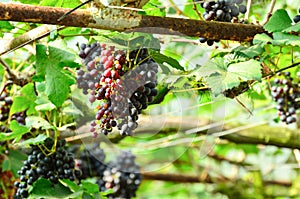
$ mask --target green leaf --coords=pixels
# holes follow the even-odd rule
[[[273,45],[285,45],[300,46],[300,37],[296,35],[293,35],[285,33],[279,32],[275,32],[277,33],[273,33],[274,40],[272,42]]]
[[[209,60],[204,66],[200,66],[200,68],[194,72],[198,74],[198,76],[203,77],[209,76],[217,72],[222,72],[220,71],[226,72],[227,70],[227,66],[226,61],[222,58],[216,57],[218,58],[212,59],[214,60]]]
[[[36,100],[36,96],[34,91],[34,87],[33,83],[30,83],[26,85],[21,89],[21,95],[19,96],[14,97],[12,106],[10,112],[11,115],[17,112],[19,112],[27,110],[27,114],[29,115],[35,112],[35,105],[37,105],[33,102]]]
[[[26,126],[20,125],[17,121],[13,120],[10,124],[10,129],[12,130],[12,134],[21,135],[25,134],[25,133],[29,132],[30,128],[29,128]]]
[[[188,0],[184,7],[183,12],[185,16],[187,16],[192,19],[199,19],[199,17],[197,13],[194,8],[193,0]],[[196,4],[197,9],[200,10],[201,10],[201,8],[200,4]]]
[[[62,5],[62,7],[73,8],[77,6],[82,3],[80,0],[71,0],[73,1],[67,0],[63,0]]]
[[[168,64],[172,67],[176,69],[184,71],[184,69],[175,58],[174,60],[173,58],[162,54],[154,50],[151,50],[150,52],[150,56],[159,64],[167,63]]]
[[[261,71],[261,67],[260,62],[253,60],[252,59],[248,61],[235,63],[231,64],[226,68],[225,61],[221,58],[216,58],[213,63],[211,60],[209,63],[203,66],[199,69],[198,73],[204,77],[206,77],[207,84],[211,87],[213,94],[217,95],[221,93],[226,90],[230,89],[239,85],[241,81],[255,80],[260,81],[262,76]]]
[[[56,107],[60,107],[67,98],[70,91],[70,85],[74,84],[75,82],[74,78],[70,75],[57,68],[54,66],[49,66],[48,68],[47,66],[46,86],[46,94],[48,95],[49,99]]]
[[[70,190],[72,190],[74,192],[80,191],[81,189],[82,188],[75,183],[75,182],[68,179],[60,179],[59,181],[65,186],[70,188]]]
[[[69,188],[67,187],[66,187],[60,183],[54,185],[53,186],[49,180],[43,178],[39,178],[33,185],[33,187],[31,191],[31,196],[34,198],[54,198],[52,199],[56,198],[60,199],[61,198],[69,198],[70,195],[73,194]]]
[[[42,0],[41,2],[40,0],[40,5],[43,6],[51,6],[55,7],[57,3],[57,0]]]
[[[36,101],[35,101],[37,105],[36,105],[35,109],[38,111],[50,111],[55,109],[56,107],[48,98],[44,93],[43,93],[39,95]]]
[[[0,141],[5,141],[7,140],[16,139],[17,142],[20,138],[21,140],[22,135],[23,135],[29,132],[30,129],[27,127],[19,124],[17,121],[13,120],[10,124],[10,129],[13,131],[10,133],[0,133]]]
[[[298,23],[294,25],[287,28],[283,30],[282,31],[282,32],[289,33],[295,32],[298,33],[300,32],[300,23]]]
[[[39,134],[37,137],[28,139],[23,142],[17,144],[20,146],[25,146],[29,145],[33,144],[31,145],[36,145],[44,142],[44,140],[48,137],[44,134]]]
[[[99,191],[99,186],[97,184],[86,181],[82,181],[81,184],[82,182],[82,188],[86,191],[84,192],[91,193],[98,193]]]
[[[10,22],[6,21],[0,21],[0,28],[3,29],[10,30],[14,29],[14,26],[11,25]]]
[[[7,159],[5,159],[2,163],[2,167],[1,165],[2,169],[2,172],[9,171],[11,170],[11,162]]]
[[[253,45],[255,46],[248,47],[240,46],[234,49],[233,52],[234,52],[239,56],[247,58],[253,58],[262,54],[265,50],[261,45]]]
[[[150,0],[148,3],[143,6],[143,10],[146,12],[140,13],[141,14],[155,16],[159,16],[164,17],[166,16],[166,12],[165,8],[161,3],[160,1],[156,0]]]
[[[74,62],[75,56],[68,52],[57,48],[51,47],[51,46],[47,48],[46,46],[38,44],[36,48],[37,55],[36,56],[36,72],[37,70],[36,78],[40,80],[45,80],[46,87],[45,91],[49,99],[56,107],[60,107],[66,99],[70,91],[70,85],[74,84],[75,80],[73,76],[67,71],[62,68],[66,66],[71,67],[78,67],[79,65]]]
[[[244,152],[248,154],[253,153],[258,153],[259,151],[258,147],[256,146],[258,145],[246,144],[239,144],[238,147],[242,149]]]
[[[268,34],[262,33],[264,34],[258,34],[254,36],[253,42],[254,46],[256,44],[264,44],[264,45],[268,43],[271,43],[272,42],[272,38],[267,35]]]
[[[9,152],[8,159],[5,160],[2,164],[2,169],[4,169],[6,171],[12,171],[13,175],[16,177],[18,176],[17,172],[23,165],[23,161],[27,159],[27,155],[26,155],[18,150],[11,150],[10,148]]]
[[[234,74],[244,81],[251,80],[255,80],[260,81],[262,77],[261,68],[260,62],[252,59],[251,60],[243,62],[240,62],[232,64],[229,65],[228,70],[229,73]]]
[[[41,128],[45,130],[48,129],[54,129],[54,127],[47,121],[43,118],[42,117],[34,116],[28,116],[27,118],[26,116],[25,122],[26,120],[26,125],[31,128],[35,128],[37,129]]]
[[[286,10],[284,9],[279,9],[274,13],[268,22],[264,27],[265,30],[269,32],[278,32],[283,30],[291,26],[292,21],[289,16]]]
[[[20,0],[21,3],[27,4],[31,4],[36,5],[40,3],[42,1],[38,0]]]

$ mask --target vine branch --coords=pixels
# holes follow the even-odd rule
[[[213,179],[209,176],[207,174],[206,178],[200,178],[199,176],[193,175],[188,175],[164,173],[146,172],[141,172],[142,175],[144,180],[153,180],[164,181],[182,183],[216,183],[213,181],[217,180],[218,183],[226,182],[226,180],[232,182],[232,179],[228,179],[224,178]],[[269,181],[264,181],[264,184],[267,185],[272,185],[287,186],[291,186],[291,182],[277,181],[273,181],[267,180]]]
[[[221,125],[223,130],[215,135],[221,137],[219,138],[235,143],[273,145],[278,147],[282,147],[296,149],[300,149],[300,133],[298,129],[293,130],[288,128],[279,128],[270,126],[267,124],[242,126],[242,127],[238,124],[227,124]],[[208,128],[213,128],[215,124],[210,121],[202,118],[189,117],[184,120],[179,117],[166,117],[163,122],[163,127],[161,119],[154,120],[147,116],[142,115],[139,119],[140,123],[144,125],[136,129],[135,134],[149,133],[150,134],[164,133],[171,134],[169,133],[183,132],[193,128],[198,128],[202,130],[197,131],[199,138],[199,142],[205,138],[201,139],[200,135],[205,135]],[[83,140],[88,141],[92,134],[88,132],[90,127],[88,122],[87,124],[82,126],[76,131],[76,136],[74,132],[64,133],[62,135],[68,142],[77,143],[81,142]],[[122,137],[116,130],[106,138],[113,142],[118,142]],[[95,141],[99,141],[104,138],[102,136],[97,136],[99,137],[91,140]],[[191,138],[186,138],[189,143],[194,142],[198,138],[189,139]],[[182,140],[172,144],[180,145]],[[201,129],[204,125],[206,128]],[[182,143],[186,145],[186,142]]]
[[[6,86],[7,86],[11,84],[15,84],[20,86],[24,86],[26,84],[30,81],[30,78],[27,76],[23,74],[17,74],[12,71],[9,66],[4,60],[0,58],[0,63],[3,67],[6,72],[7,72],[7,79],[9,80],[6,85],[1,91],[1,95]]]
[[[272,0],[270,7],[263,22],[262,21],[262,26],[263,26],[268,22],[271,17],[275,6],[276,0]]]
[[[57,20],[71,9],[63,8],[40,6],[35,6],[22,4],[0,3],[0,20],[8,21],[31,22],[29,23],[51,24],[78,27],[83,27],[132,32],[133,31],[158,34],[179,35],[195,37],[203,37],[213,39],[219,39],[239,41],[251,41],[256,34],[265,32],[262,26],[254,25],[219,22],[195,20],[188,19],[167,17],[147,16],[141,15],[136,11],[123,8],[114,8],[102,10],[96,13],[92,13],[92,11],[84,9],[80,9],[73,12],[61,21]]]

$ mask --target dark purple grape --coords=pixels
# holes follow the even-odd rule
[[[293,19],[294,22],[297,23],[300,21],[300,15],[296,15]]]
[[[240,5],[239,8],[239,12],[243,14],[245,14],[247,11],[247,9],[245,5]]]

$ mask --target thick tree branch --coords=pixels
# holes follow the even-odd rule
[[[189,175],[175,174],[154,173],[148,172],[143,172],[142,175],[144,180],[152,180],[167,181],[171,182],[188,183],[201,183],[199,182],[206,183],[214,183],[212,179],[208,176],[204,179],[199,178],[201,177]]]
[[[189,129],[198,128],[197,132],[200,136],[207,133],[208,129],[219,128],[223,130],[223,132],[227,131],[233,132],[224,135],[220,132],[221,138],[236,143],[256,144],[271,145],[288,148],[300,149],[300,133],[298,129],[294,130],[282,127],[281,128],[269,126],[268,124],[254,125],[248,128],[242,128],[240,124],[225,124],[221,123],[217,125],[208,120],[192,117],[185,117],[184,119],[180,117],[167,117],[162,120],[162,117],[155,118],[141,115],[138,121],[140,125],[135,131],[135,134],[139,134],[146,133],[150,134],[165,133],[187,132]],[[80,127],[77,131],[77,135],[67,133],[62,134],[68,142],[81,142],[81,140],[89,139],[92,135],[89,131],[89,122],[87,125]],[[123,138],[122,137],[117,130],[107,137],[112,141],[117,141]],[[100,137],[92,140],[94,141],[98,140],[103,140],[103,136],[98,136]],[[187,138],[189,143],[196,140],[193,138]],[[179,145],[182,142],[178,142]],[[185,142],[181,144],[186,144]]]
[[[221,183],[226,182],[226,178],[223,178],[213,179],[209,176],[205,177],[207,178],[202,178],[196,175],[187,175],[168,173],[163,173],[147,172],[143,172],[141,173],[142,175],[144,180],[153,180],[164,181],[182,183]],[[291,186],[291,182],[281,181],[273,181],[267,180],[269,181],[264,181],[264,184],[267,185],[272,185],[287,186]],[[227,178],[228,182],[233,182],[233,180]]]
[[[55,28],[55,26],[47,25],[43,25],[29,31],[19,36],[12,39],[3,46],[0,46],[0,56],[11,51],[16,50],[14,49],[20,48],[32,42],[42,38],[49,35],[51,31],[51,30]],[[59,30],[63,29],[65,27],[60,27]]]
[[[159,34],[179,35],[197,37],[203,37],[213,39],[220,39],[240,41],[251,41],[256,34],[265,32],[262,26],[216,22],[211,22],[178,18],[147,16],[140,15],[137,11],[131,10],[124,8],[111,8],[95,12],[87,10],[78,10],[72,13],[61,21],[57,21],[60,17],[69,11],[71,9],[53,7],[35,6],[20,4],[0,3],[0,20],[11,21],[27,22],[45,24],[51,24],[69,26],[95,28],[122,31],[130,31],[145,32]]]

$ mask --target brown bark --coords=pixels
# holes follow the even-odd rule
[[[105,12],[105,15],[111,15],[111,21],[107,21],[107,17],[102,24],[101,17],[97,16],[97,17],[87,10],[77,10],[72,13],[61,21],[56,20],[71,9],[40,6],[35,6],[20,4],[0,3],[0,20],[26,22],[45,24],[51,24],[69,26],[95,28],[122,31],[135,31],[152,33],[157,34],[182,35],[194,37],[203,37],[211,39],[220,39],[240,41],[251,41],[255,35],[264,32],[263,27],[254,25],[239,24],[218,22],[211,22],[196,20],[177,18],[166,17],[146,16],[139,15],[137,11],[119,8],[121,9],[113,8],[115,9]],[[132,26],[128,27],[121,27],[116,24],[116,16],[119,20],[118,25],[123,20],[128,22],[133,21]]]
[[[216,181],[212,180],[210,176],[206,176],[206,178],[202,178],[196,175],[187,175],[168,173],[163,173],[147,172],[143,172],[141,173],[144,180],[152,180],[165,181],[179,183],[205,183],[209,184],[211,183],[234,182],[234,180],[223,178],[216,179]],[[283,181],[272,181],[268,180],[270,181],[264,181],[264,184],[267,185],[277,185],[286,187],[287,186],[291,186],[291,182]],[[235,180],[239,181],[238,179]]]
[[[142,175],[144,180],[152,180],[167,181],[171,182],[188,183],[201,183],[199,182],[206,183],[213,183],[212,179],[209,177],[208,177],[201,179],[200,177],[196,176],[185,175],[177,174],[167,174],[159,173],[143,172]]]

